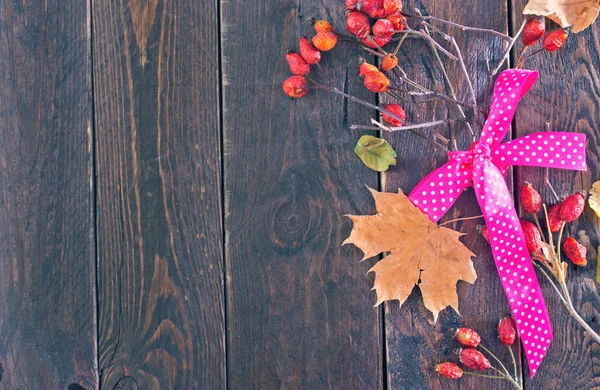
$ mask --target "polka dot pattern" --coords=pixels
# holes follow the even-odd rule
[[[506,143],[501,143],[509,130],[518,102],[537,80],[537,72],[522,70],[507,70],[501,74],[496,82],[492,104],[480,140],[472,145],[469,150],[449,153],[449,162],[426,177],[409,195],[409,199],[433,221],[437,222],[449,209],[465,188],[473,186],[488,227],[492,252],[504,290],[506,294],[522,340],[531,375],[535,375],[552,340],[552,329],[550,321],[511,195],[504,178],[509,165],[525,165],[577,170],[586,170],[585,153],[586,140],[583,134],[552,132],[535,133]]]

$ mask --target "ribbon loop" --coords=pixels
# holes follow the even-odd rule
[[[512,165],[535,166],[577,170],[586,170],[585,155],[586,138],[584,134],[557,132],[553,133],[545,132],[533,134],[504,143],[500,143],[508,131],[519,101],[537,80],[538,72],[523,70],[507,70],[500,74],[496,83],[490,113],[484,126],[480,140],[474,143],[468,150],[449,153],[449,162],[431,173],[416,186],[409,196],[410,201],[436,223],[452,205],[464,189],[473,186],[487,226],[494,260],[521,337],[532,377],[536,372],[553,338],[551,324],[512,198],[504,179],[508,167]]]

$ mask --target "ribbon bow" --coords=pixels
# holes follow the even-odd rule
[[[532,377],[536,372],[553,338],[551,324],[512,198],[504,178],[509,165],[535,166],[577,170],[586,170],[585,153],[585,135],[576,133],[550,132],[535,133],[501,144],[509,129],[518,103],[539,77],[537,72],[525,70],[505,70],[496,81],[490,113],[482,131],[480,140],[474,143],[469,150],[449,153],[449,162],[430,174],[416,186],[409,196],[413,204],[436,222],[444,215],[465,188],[473,186],[487,226],[493,255],[502,284],[507,297],[521,337]]]

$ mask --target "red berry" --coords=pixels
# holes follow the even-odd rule
[[[301,76],[297,75],[293,75],[284,81],[283,85],[283,89],[286,94],[292,98],[300,98],[306,95],[309,91],[309,86],[307,81]]]
[[[383,0],[383,7],[386,14],[386,15],[390,15],[394,13],[399,12],[402,10],[402,0]]]
[[[381,70],[386,71],[386,72],[394,68],[398,65],[398,60],[397,56],[391,53],[388,53],[383,59],[381,65]]]
[[[543,41],[543,46],[548,52],[552,52],[557,50],[561,48],[565,42],[568,36],[567,32],[561,29],[556,30],[551,32],[552,33],[547,34]]]
[[[366,14],[374,19],[378,19],[387,16],[383,6],[384,0],[362,0],[360,11]]]
[[[300,54],[293,52],[289,51],[286,55],[286,59],[289,65],[290,70],[293,74],[302,76],[306,75],[310,73],[310,65],[304,60]]]
[[[364,59],[360,59],[361,62],[359,70],[359,76],[361,77],[371,72],[379,72],[379,69],[374,65],[367,63]]]
[[[393,14],[388,16],[387,19],[388,20],[394,25],[394,30],[397,31],[403,30],[406,26],[407,25],[406,18],[402,15],[399,13],[395,13]]]
[[[303,58],[307,63],[312,65],[320,62],[321,54],[309,40],[305,37],[301,37],[299,43],[300,53]]]
[[[390,36],[394,34],[394,26],[392,22],[386,19],[380,19],[378,20],[377,20],[372,29],[373,33],[373,35],[378,36]]]
[[[436,365],[435,370],[441,375],[447,378],[452,379],[456,379],[460,378],[463,374],[463,370],[456,364],[451,362],[447,362]]]
[[[520,194],[520,200],[523,207],[527,214],[536,214],[540,212],[542,203],[540,194],[536,191],[530,183],[526,183],[522,188]]]
[[[541,235],[537,227],[531,223],[526,221],[521,221],[521,226],[524,234],[527,247],[529,252],[536,253],[541,251]]]
[[[322,32],[332,32],[333,30],[332,26],[331,25],[328,21],[322,20],[316,20],[312,23],[314,28],[317,33]]]
[[[576,193],[566,198],[562,205],[560,216],[561,216],[561,219],[567,222],[572,222],[576,220],[583,212],[585,205],[585,199],[581,193]]]
[[[397,104],[389,104],[384,108],[393,114],[397,117],[403,120],[403,121],[396,119],[385,113],[383,113],[383,119],[390,124],[396,127],[402,126],[403,122],[406,118],[405,112],[401,106]]]
[[[545,31],[545,18],[530,18],[526,23],[523,29],[522,34],[522,41],[525,46],[530,46],[534,44],[544,35]]]
[[[490,239],[488,230],[487,226],[483,226],[480,230],[480,233],[485,240],[489,243],[490,243]]]
[[[476,348],[479,344],[481,340],[481,338],[478,333],[473,330],[469,328],[459,328],[455,334],[455,338],[461,345],[472,348]]]
[[[358,11],[354,11],[350,12],[346,15],[346,27],[349,32],[359,38],[366,38],[370,33],[370,25],[369,20],[366,15]]]
[[[336,44],[338,39],[336,34],[332,32],[318,32],[312,39],[313,44],[318,50],[323,51],[328,51],[334,48]]]
[[[516,326],[514,321],[512,317],[506,317],[501,320],[498,326],[498,336],[501,343],[505,345],[513,345],[515,342],[517,334]]]
[[[357,3],[360,1],[358,0],[345,0],[347,10],[356,10],[357,8]]]
[[[377,48],[377,46],[382,47],[389,43],[392,38],[391,34],[390,36],[374,36],[370,38],[373,39],[374,43],[370,40],[366,38],[361,39],[361,43],[366,46],[372,48]]]
[[[562,203],[558,203],[550,208],[548,211],[548,217],[547,222],[550,227],[551,232],[557,232],[561,229],[563,222],[561,215]]]
[[[390,84],[389,80],[382,72],[378,71],[376,72],[370,72],[365,74],[363,82],[366,88],[373,92],[379,93],[386,92]]]
[[[473,348],[467,348],[461,350],[460,357],[460,361],[468,368],[474,370],[481,371],[486,369],[490,367],[491,365],[487,358],[479,351]]]
[[[576,265],[581,266],[585,266],[587,263],[587,248],[579,243],[572,237],[567,237],[563,242],[563,250],[569,259]]]

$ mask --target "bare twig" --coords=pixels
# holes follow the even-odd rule
[[[496,74],[497,74],[500,69],[504,63],[509,58],[511,50],[521,34],[525,26],[526,22],[524,20],[516,35],[510,40],[506,50],[505,51],[503,57],[499,63],[492,71],[489,76],[492,77]]]
[[[468,31],[484,33],[490,34],[496,36],[505,40],[510,41],[511,37],[507,35],[497,31],[489,29],[471,27],[463,25],[435,17],[431,16],[405,14],[403,12],[403,16],[415,18],[419,18],[423,20],[429,20],[434,21],[455,27],[459,28],[463,31]],[[420,14],[420,10],[415,9],[416,12]]]
[[[451,41],[455,49],[458,56],[460,65],[468,84],[469,89],[473,103],[476,117],[477,116],[476,120],[479,122],[479,113],[476,94],[470,77],[468,72],[460,49],[454,38],[452,36]]]

